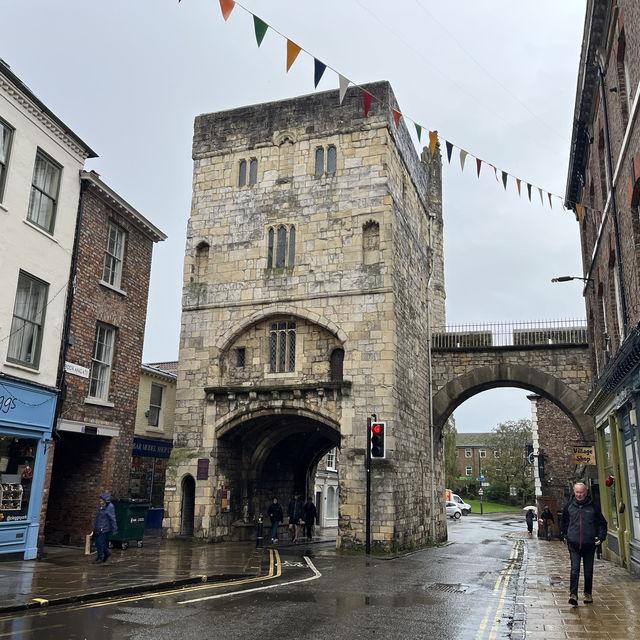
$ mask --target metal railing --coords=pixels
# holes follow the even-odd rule
[[[446,326],[444,332],[434,331],[432,335],[432,349],[460,349],[557,345],[581,345],[587,343],[587,326],[585,318],[565,320],[531,321],[523,322],[471,324],[463,324]]]

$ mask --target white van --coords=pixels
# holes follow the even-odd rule
[[[471,513],[471,505],[470,505],[462,500],[459,495],[451,493],[451,500],[459,506],[461,510],[463,515],[467,515]]]

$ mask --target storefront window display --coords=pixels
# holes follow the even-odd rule
[[[142,456],[133,456],[130,480],[130,497],[138,499],[148,500],[152,507],[163,507],[165,479],[167,464],[167,459]]]
[[[7,435],[0,435],[0,522],[4,521],[9,522],[14,521],[27,520],[33,477],[33,470],[37,448],[37,439],[19,438]]]

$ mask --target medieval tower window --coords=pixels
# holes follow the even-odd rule
[[[315,175],[320,176],[326,174],[335,174],[337,167],[337,151],[335,145],[329,145],[326,150],[322,147],[318,147],[316,150],[315,161]],[[325,156],[326,158],[326,167],[325,164]]]
[[[206,279],[208,267],[209,251],[209,246],[206,242],[202,242],[197,245],[195,253],[195,262],[194,269],[195,275],[198,281],[202,281]]]
[[[247,185],[252,186],[257,185],[258,159],[252,158],[249,162],[249,170],[248,183],[247,180],[247,160],[241,160],[239,164],[238,175],[238,187],[243,187]]]
[[[343,373],[344,351],[342,348],[337,348],[332,351],[330,358],[330,381],[343,381]]]
[[[379,240],[379,226],[377,222],[369,221],[363,227],[363,263],[366,265],[376,264],[380,261]]]
[[[244,368],[246,361],[246,347],[241,347],[236,349],[236,368]]]
[[[295,371],[296,329],[296,322],[291,322],[281,321],[276,323],[271,324],[269,336],[269,349],[270,373],[278,373],[291,372]]]
[[[243,187],[246,185],[246,181],[247,165],[246,160],[241,160],[239,164],[238,183],[238,187]]]
[[[296,240],[295,226],[291,225],[281,225],[277,227],[270,227],[268,231],[268,245],[267,268],[276,268],[293,267],[295,263],[295,238]]]

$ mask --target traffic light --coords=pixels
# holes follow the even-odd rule
[[[386,422],[373,422],[371,425],[371,458],[385,458],[385,432]]]

